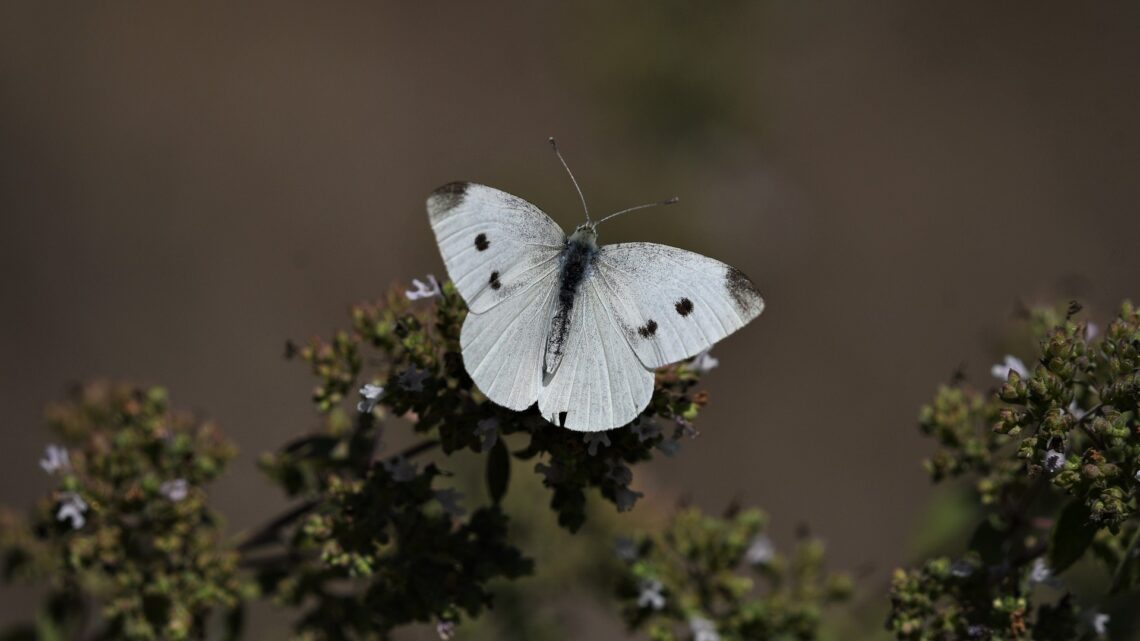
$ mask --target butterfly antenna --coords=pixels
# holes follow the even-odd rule
[[[592,224],[590,218],[586,201],[578,183],[560,152],[554,137],[548,139],[552,147],[555,154],[567,172],[581,200],[588,224]]]
[[[607,216],[598,221],[596,225],[600,224],[605,221],[620,215],[634,211],[647,208],[659,206],[671,205],[679,202],[679,198],[675,196],[663,201],[645,204],[625,209]]]

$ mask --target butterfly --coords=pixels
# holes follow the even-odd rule
[[[576,431],[602,431],[631,423],[646,408],[654,390],[654,369],[696,356],[761,314],[765,304],[752,281],[737,269],[702,255],[668,246],[643,242],[597,245],[597,222],[588,219],[569,235],[537,206],[509,193],[471,182],[452,182],[434,191],[427,200],[428,216],[449,276],[470,310],[461,329],[460,345],[465,368],[482,393],[498,405],[520,412],[537,403],[542,416],[551,423]]]

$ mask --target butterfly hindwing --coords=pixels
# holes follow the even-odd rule
[[[519,294],[535,283],[557,273],[559,255],[565,240],[563,230],[537,207],[522,199],[502,191],[474,183],[449,183],[432,193],[427,202],[429,218],[449,275],[472,312],[481,313]]]
[[[624,425],[634,420],[646,407],[653,393],[654,374],[641,363],[631,349],[615,319],[601,299],[607,294],[595,278],[587,277],[582,283],[573,303],[563,357],[556,370],[548,376],[539,393],[538,402],[541,413],[548,421],[575,431],[601,431]]]
[[[612,314],[627,342],[645,367],[656,368],[695,356],[743,326],[764,311],[764,302],[752,282],[740,271],[716,260],[691,252],[663,245],[639,242],[607,245],[600,248],[594,267],[593,278],[597,283],[608,312]]]
[[[463,361],[468,374],[483,393],[496,404],[515,410],[523,410],[529,407],[538,399],[542,382],[542,356],[553,306],[556,296],[558,278],[551,274],[483,313],[468,313],[461,331],[461,345]]]

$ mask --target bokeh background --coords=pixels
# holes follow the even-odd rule
[[[919,463],[930,447],[914,429],[917,408],[958,368],[984,387],[1016,311],[1028,304],[1079,299],[1092,319],[1104,322],[1121,299],[1140,296],[1140,5],[879,2],[872,6],[733,1],[590,2],[274,4],[9,2],[0,6],[0,416],[0,504],[29,506],[48,486],[36,463],[48,438],[40,429],[41,407],[79,380],[99,376],[167,384],[176,403],[217,419],[243,452],[213,496],[234,532],[258,524],[284,505],[254,466],[257,455],[316,425],[305,367],[282,359],[284,342],[341,327],[350,303],[380,296],[392,283],[443,271],[422,204],[429,191],[450,180],[476,180],[520,194],[569,228],[583,219],[576,195],[545,141],[556,135],[596,214],[678,194],[681,205],[623,216],[602,228],[602,242],[646,240],[683,246],[740,267],[758,283],[769,304],[763,317],[716,348],[722,365],[706,379],[713,401],[699,422],[703,433],[676,458],[638,469],[635,484],[664,502],[685,499],[716,512],[735,498],[771,513],[777,543],[787,543],[803,523],[828,541],[833,566],[857,571],[868,590],[882,587],[891,567],[910,561],[934,493]],[[0,589],[0,622],[27,611],[28,594]],[[596,609],[567,618],[567,625],[611,630]],[[282,630],[281,614],[264,610],[253,621],[261,630]]]

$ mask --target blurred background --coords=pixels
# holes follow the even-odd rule
[[[717,513],[735,498],[770,512],[778,545],[804,524],[827,541],[833,566],[858,571],[863,587],[880,589],[893,566],[913,562],[933,491],[919,462],[932,448],[915,430],[917,408],[958,368],[984,388],[1018,308],[1076,298],[1102,324],[1121,299],[1140,296],[1140,121],[1140,6],[889,2],[869,7],[738,1],[591,2],[513,2],[488,10],[470,3],[272,4],[3,3],[0,8],[0,306],[2,434],[0,504],[28,506],[49,487],[37,464],[48,437],[40,428],[42,406],[81,379],[100,376],[168,385],[175,404],[217,419],[243,452],[213,493],[233,532],[255,526],[285,505],[255,468],[256,456],[317,425],[306,367],[282,358],[284,343],[347,325],[346,307],[425,273],[445,274],[422,206],[429,191],[451,180],[476,180],[526,197],[568,229],[583,220],[576,194],[545,141],[554,134],[597,214],[678,194],[682,204],[621,217],[602,228],[601,243],[640,240],[678,245],[736,265],[756,280],[769,304],[764,316],[714,350],[722,365],[705,379],[713,400],[698,424],[703,434],[675,458],[637,469],[634,485],[663,506],[684,499]],[[567,609],[567,625],[621,629],[595,608]],[[27,594],[0,589],[0,622],[26,612]],[[253,618],[261,630],[283,630],[282,614],[267,609]]]

